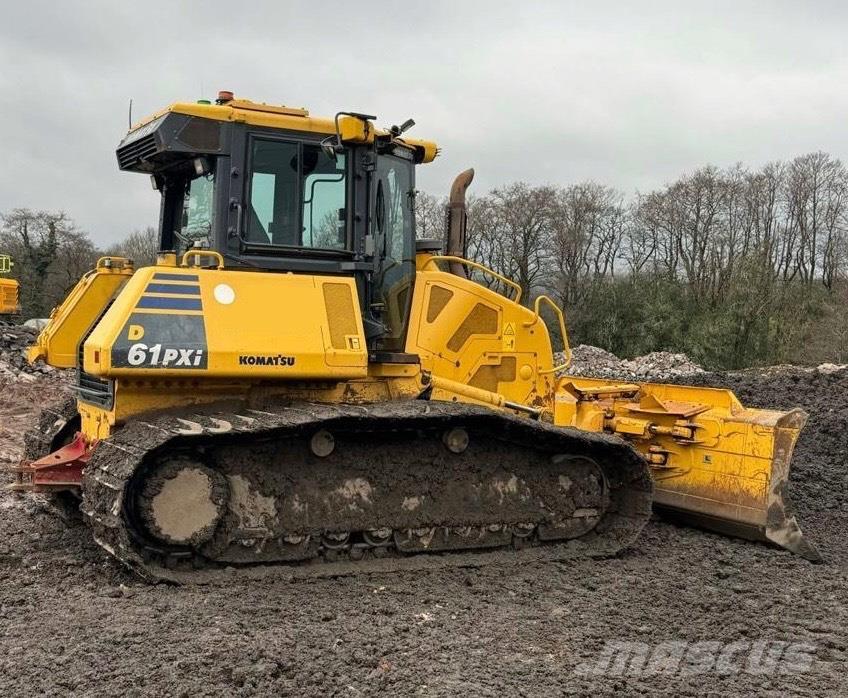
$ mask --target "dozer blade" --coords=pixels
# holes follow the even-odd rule
[[[706,387],[644,383],[630,384],[595,379],[567,377],[561,380],[557,401],[556,423],[589,430],[615,433],[630,441],[649,463],[655,484],[654,509],[705,529],[750,539],[771,542],[815,562],[821,559],[819,552],[804,536],[794,516],[787,492],[789,470],[794,446],[808,415],[798,408],[787,412],[745,408],[730,390]]]
[[[686,471],[654,468],[656,508],[695,525],[721,533],[756,540],[772,542],[811,561],[821,561],[821,556],[815,546],[806,539],[796,520],[787,490],[790,463],[797,438],[807,419],[807,414],[798,408],[785,413],[751,410],[750,431],[744,439],[735,438],[747,429],[738,430],[746,420],[747,414],[737,415],[726,423],[726,438],[719,441],[716,450],[729,457],[714,459],[706,451],[693,461],[692,468]],[[716,460],[720,460],[723,467],[715,468]]]

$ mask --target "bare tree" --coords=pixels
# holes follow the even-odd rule
[[[159,246],[158,232],[153,226],[133,230],[127,237],[107,248],[106,254],[126,257],[134,261],[136,267],[149,266],[155,263]]]
[[[469,247],[472,257],[482,262],[500,274],[516,281],[521,286],[524,303],[530,303],[532,291],[543,285],[549,267],[551,228],[551,215],[557,192],[552,186],[532,187],[524,182],[492,191],[488,196],[479,198],[469,210]],[[498,285],[490,279],[484,279],[490,285]]]
[[[555,200],[550,209],[550,236],[552,269],[556,278],[554,285],[561,304],[569,307],[583,300],[592,282],[600,279],[614,278],[616,261],[623,241],[626,212],[621,194],[613,189],[592,182],[588,182],[557,190]]]
[[[433,196],[424,192],[416,192],[415,202],[416,224],[416,238],[421,239],[431,239],[444,240],[446,227],[446,215],[447,199]]]
[[[0,247],[16,258],[17,262],[15,269],[21,282],[21,302],[24,314],[31,316],[45,316],[53,306],[59,303],[86,268],[90,268],[97,252],[85,233],[79,230],[71,219],[63,212],[34,211],[29,209],[18,208],[0,216]]]
[[[798,275],[808,287],[820,279],[828,289],[833,286],[844,249],[847,181],[845,168],[840,161],[823,152],[817,152],[795,158],[790,164],[785,194],[791,234],[797,239],[792,274]]]

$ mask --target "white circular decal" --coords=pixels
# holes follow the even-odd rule
[[[235,293],[232,287],[226,284],[219,284],[214,289],[213,294],[217,302],[224,305],[230,305],[235,299]]]

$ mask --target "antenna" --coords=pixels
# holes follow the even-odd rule
[[[129,101],[128,114],[128,128],[131,129],[133,124],[132,115],[132,114],[133,101],[131,97]]]

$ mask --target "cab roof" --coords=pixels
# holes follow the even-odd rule
[[[139,129],[169,113],[173,113],[225,122],[242,123],[255,126],[331,136],[336,133],[335,119],[311,116],[307,109],[262,103],[233,97],[231,93],[221,92],[215,104],[203,99],[197,102],[176,102],[134,124],[123,141],[128,140]],[[432,162],[438,154],[440,148],[432,141],[403,137],[395,140],[418,151],[418,161],[424,163]],[[366,124],[364,129],[355,129],[360,136],[349,139],[353,142],[373,142],[375,136],[388,135],[388,131],[376,128],[372,122],[363,120]],[[343,140],[348,141],[344,134],[349,130],[342,128]],[[341,121],[354,117],[346,116]]]

